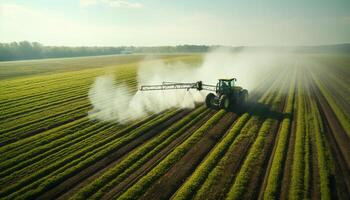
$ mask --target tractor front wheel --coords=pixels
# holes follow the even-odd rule
[[[230,102],[229,98],[225,95],[221,95],[219,102],[219,107],[223,109],[227,109],[226,110],[230,107]]]
[[[213,107],[213,103],[215,96],[213,93],[209,93],[206,97],[205,101],[207,108],[212,108]]]

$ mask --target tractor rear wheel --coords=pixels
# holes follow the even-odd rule
[[[214,101],[215,95],[213,93],[209,93],[206,97],[205,101],[207,108],[212,108],[213,107],[213,103],[212,102]]]
[[[220,99],[219,100],[219,107],[223,109],[228,109],[230,106],[230,102],[229,98],[225,95],[221,95]]]
[[[246,105],[248,101],[248,91],[245,89],[241,91],[240,96],[240,104],[242,105]]]

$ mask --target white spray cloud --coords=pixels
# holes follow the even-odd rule
[[[185,63],[179,62],[169,64],[165,63],[160,59],[147,59],[139,65],[137,78],[138,86],[145,85],[160,84],[164,81],[177,82],[195,82],[200,80],[207,84],[216,84],[219,78],[237,78],[237,84],[249,90],[255,89],[256,85],[271,68],[276,61],[281,55],[277,58],[274,53],[241,51],[240,53],[231,53],[224,49],[218,49],[205,55],[203,62],[198,68]],[[114,79],[116,78],[110,75],[106,75],[97,78],[89,93],[89,97],[90,101],[93,106],[93,110],[88,113],[91,118],[106,121],[116,121],[120,123],[126,122],[131,119],[137,119],[145,116],[151,113],[157,113],[173,107],[182,108],[193,108],[197,102],[203,102],[207,93],[207,91],[185,90],[147,91],[139,91],[132,95],[126,86],[121,84],[115,86]]]

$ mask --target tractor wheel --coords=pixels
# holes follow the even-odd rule
[[[212,103],[215,97],[215,96],[213,93],[209,93],[206,97],[205,101],[207,108],[212,108],[213,107]]]
[[[228,109],[230,106],[230,102],[229,98],[225,95],[222,95],[219,100],[219,107],[223,109]]]
[[[246,105],[248,101],[248,91],[245,89],[241,91],[240,98],[240,104],[242,105]]]

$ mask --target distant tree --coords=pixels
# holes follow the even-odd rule
[[[0,43],[0,61],[5,61],[27,59],[50,58],[70,57],[81,56],[106,55],[116,54],[145,53],[176,53],[199,52],[205,52],[209,51],[210,47],[203,45],[189,45],[167,46],[141,47],[128,46],[128,47],[123,46],[121,47],[84,47],[86,46],[78,47],[56,46],[44,46],[37,42],[19,41],[21,42]]]

